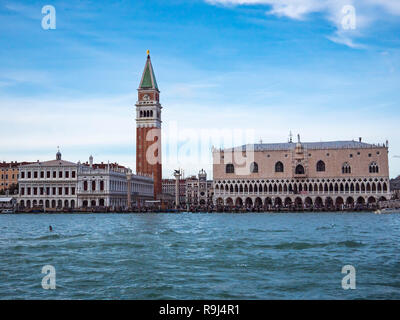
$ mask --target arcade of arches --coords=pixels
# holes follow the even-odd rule
[[[214,181],[214,203],[219,205],[247,207],[290,206],[302,207],[306,208],[312,206],[316,207],[353,206],[357,204],[369,204],[387,200],[389,196],[388,193],[388,187],[389,181],[383,178],[357,179],[342,179],[306,179],[299,181],[287,179],[277,180],[220,180]]]

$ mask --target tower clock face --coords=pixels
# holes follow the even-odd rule
[[[145,94],[143,97],[144,102],[145,101],[149,101],[150,99],[149,95]]]

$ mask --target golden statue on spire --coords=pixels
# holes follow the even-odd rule
[[[148,51],[147,49],[147,55],[151,54],[150,53],[149,49]]]

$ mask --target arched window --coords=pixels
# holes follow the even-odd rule
[[[342,167],[342,174],[349,174],[351,173],[351,169],[350,165],[346,162],[345,162]]]
[[[143,111],[141,109],[140,113],[140,117],[143,117]]]
[[[250,172],[253,173],[258,173],[258,164],[256,162],[252,162],[254,163],[251,163],[250,168]]]
[[[88,189],[88,182],[86,181],[84,181],[84,191],[87,191]]]
[[[317,162],[316,167],[316,171],[319,172],[324,172],[325,170],[325,163],[321,160]]]
[[[150,113],[150,117],[153,117],[153,111],[151,109]]]
[[[275,165],[275,172],[284,172],[284,166],[282,162],[278,161]]]
[[[96,182],[94,181],[92,181],[92,191],[95,191],[96,189]]]
[[[232,164],[227,164],[226,167],[226,173],[234,173],[234,165]]]
[[[304,167],[300,164],[298,165],[297,165],[295,170],[295,174],[304,174],[305,172]]]
[[[371,164],[370,162],[369,169],[369,173],[377,173],[379,172],[379,168],[377,164],[375,163],[377,162],[372,162]]]

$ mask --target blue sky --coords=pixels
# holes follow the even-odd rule
[[[59,144],[65,159],[84,162],[92,153],[98,162],[111,160],[135,168],[135,113],[136,91],[145,62],[146,50],[150,48],[152,60],[161,94],[163,124],[166,130],[172,125],[179,129],[178,146],[186,145],[186,149],[197,148],[195,132],[234,129],[252,130],[255,142],[286,142],[290,130],[295,134],[300,133],[302,141],[349,140],[363,137],[363,141],[374,143],[389,141],[390,176],[400,175],[400,138],[398,132],[400,120],[400,2],[393,0],[334,0],[223,0],[69,1],[0,1],[0,135],[0,160],[47,160],[53,158]],[[182,166],[187,174],[192,174],[204,167],[211,176],[210,159],[182,159],[167,161],[170,141],[167,136],[163,141],[165,150],[164,176],[169,177],[175,167]],[[344,30],[341,25],[343,5],[353,5],[356,10],[356,30]],[[56,30],[42,30],[43,5],[53,5],[56,10]]]

